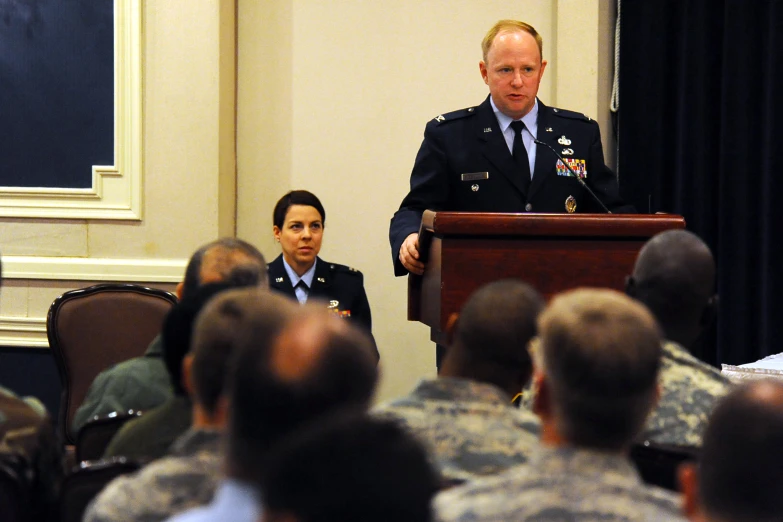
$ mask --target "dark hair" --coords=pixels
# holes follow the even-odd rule
[[[326,317],[330,326],[319,332],[319,352],[312,366],[297,378],[282,378],[272,364],[271,355],[276,348],[270,343],[257,342],[258,334],[250,328],[245,334],[242,347],[233,363],[233,378],[230,389],[231,411],[229,426],[228,458],[234,475],[256,476],[271,446],[306,422],[340,408],[353,406],[367,408],[372,397],[377,379],[377,371],[370,338],[364,331],[344,321]],[[291,322],[293,330],[301,326],[302,320]],[[329,314],[319,308],[318,314]]]
[[[780,521],[783,513],[783,497],[780,493],[780,485],[783,481],[783,383],[770,380],[762,380],[738,387],[718,403],[710,418],[704,435],[700,461],[699,484],[699,499],[706,513],[722,520],[752,520],[756,522]]]
[[[528,380],[532,372],[532,363],[527,346],[529,342],[536,334],[536,320],[543,306],[542,298],[531,286],[519,280],[507,279],[486,284],[473,293],[462,307],[455,330],[453,348],[457,353],[453,354],[461,359],[461,365],[469,374],[465,376],[494,384],[504,389],[511,384],[510,380],[521,374]]]
[[[322,225],[325,226],[326,217],[324,207],[318,198],[311,192],[304,190],[293,190],[284,195],[275,205],[273,213],[273,225],[282,230],[288,209],[293,205],[301,205],[314,207],[320,213]]]
[[[202,266],[206,255],[220,249],[226,253],[240,252],[250,259],[250,264],[245,259],[239,260],[234,259],[230,256],[217,269],[222,281],[230,282],[238,286],[256,286],[264,284],[267,279],[266,261],[258,249],[252,245],[240,239],[234,238],[221,238],[199,248],[192,256],[187,266],[183,283],[182,297],[184,298],[195,291],[202,283],[201,278]]]
[[[428,462],[426,453],[416,440],[393,421],[375,419],[355,413],[343,413],[307,426],[273,450],[261,481],[261,488],[264,507],[271,512],[292,514],[301,522],[362,522],[371,520],[377,522],[427,522],[432,519],[430,503],[439,486],[439,477]]]
[[[643,246],[636,260],[631,283],[628,288],[628,294],[645,304],[651,311],[666,334],[671,335],[684,329],[699,331],[705,310],[714,294],[715,263],[709,248],[697,235],[684,230],[669,230],[656,235]]]
[[[237,288],[237,285],[229,282],[204,284],[175,305],[169,312],[164,321],[161,336],[164,363],[169,374],[175,395],[182,396],[187,395],[182,378],[182,363],[185,356],[190,350],[194,327],[198,315],[204,306],[217,294],[228,289]]]
[[[242,337],[245,329],[253,328],[257,335],[255,342],[259,344],[271,342],[279,328],[285,323],[286,317],[299,307],[283,295],[255,287],[226,291],[209,302],[198,316],[194,327],[191,351],[193,358],[191,369],[192,381],[197,401],[208,411],[213,412],[219,398],[227,393],[230,363],[231,359],[242,345]]]
[[[539,318],[541,363],[555,408],[559,415],[559,428],[563,437],[575,446],[619,451],[629,445],[641,429],[654,403],[662,349],[660,333],[653,317],[645,307],[624,294],[607,289],[577,289],[556,296]]]

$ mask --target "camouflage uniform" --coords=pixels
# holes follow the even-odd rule
[[[162,341],[159,334],[150,344],[144,355],[124,361],[100,373],[91,384],[83,401],[73,417],[70,430],[75,437],[80,428],[96,415],[100,416],[115,412],[125,412],[131,409],[145,411],[160,405],[174,396],[169,375],[162,358]]]
[[[662,362],[659,380],[661,387],[661,397],[657,407],[650,415],[642,437],[658,443],[692,446],[700,446],[703,432],[710,414],[717,400],[727,393],[731,382],[716,369],[692,356],[685,348],[674,342],[666,341],[663,347]]]
[[[378,416],[397,420],[427,446],[435,465],[447,481],[459,482],[485,475],[495,474],[526,461],[527,457],[538,444],[540,425],[538,418],[530,412],[513,407],[505,393],[494,385],[456,378],[423,379],[410,395],[377,407],[373,413]]]
[[[181,436],[173,446],[171,455],[152,462],[134,474],[120,477],[109,483],[87,509],[83,522],[106,522],[111,521],[134,522],[155,522],[164,520],[182,511],[209,503],[213,496],[220,477],[221,463],[220,449],[221,432],[215,430],[191,429]]]
[[[541,448],[531,455],[529,462],[497,476],[480,479],[472,483],[445,491],[437,496],[434,501],[437,519],[443,522],[522,521],[551,522],[584,522],[601,521],[646,522],[663,521],[670,522],[684,520],[679,513],[680,498],[676,494],[644,484],[630,462],[622,455],[571,448]]]

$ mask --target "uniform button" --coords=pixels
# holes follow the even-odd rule
[[[525,211],[529,212],[532,211],[533,207],[532,204],[528,203],[527,203],[525,207]]]

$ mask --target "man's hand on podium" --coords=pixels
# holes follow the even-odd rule
[[[418,259],[420,258],[419,252],[418,233],[413,233],[407,236],[400,248],[399,258],[403,266],[410,272],[418,275],[422,275],[424,271],[424,263]]]

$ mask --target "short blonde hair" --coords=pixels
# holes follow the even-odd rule
[[[487,33],[481,43],[484,63],[486,62],[489,50],[496,36],[501,32],[510,32],[523,31],[528,33],[533,36],[538,46],[540,53],[540,58],[543,59],[543,40],[539,33],[530,25],[524,22],[513,20],[499,20]]]

